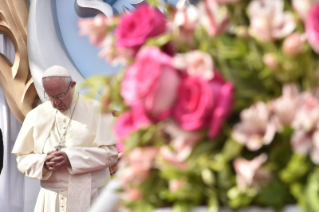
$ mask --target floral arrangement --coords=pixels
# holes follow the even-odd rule
[[[118,149],[123,152],[122,169],[118,177],[122,184],[123,207],[129,211],[151,211],[155,208],[170,206],[176,211],[187,211],[198,205],[206,205],[209,211],[218,211],[218,207],[225,206],[236,209],[252,205],[271,207],[279,211],[287,204],[297,204],[305,211],[319,211],[319,124],[318,54],[319,50],[319,0],[203,0],[195,6],[181,1],[174,7],[166,5],[163,14],[158,8],[159,2],[149,1],[132,12],[113,17],[99,15],[94,18],[79,20],[81,35],[87,35],[92,43],[101,48],[100,56],[112,65],[121,64],[121,71],[112,77],[99,76],[92,79],[93,83],[104,88],[103,103],[105,111],[117,110],[118,116],[114,128],[118,141]]]

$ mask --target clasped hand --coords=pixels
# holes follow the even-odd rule
[[[62,168],[69,167],[71,167],[71,165],[68,157],[66,153],[62,151],[56,150],[54,150],[49,152],[48,151],[47,156],[44,165],[45,168],[50,171],[58,170]]]

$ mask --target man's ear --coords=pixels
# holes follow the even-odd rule
[[[71,85],[72,88],[75,87],[76,83],[77,82],[73,81],[72,80]]]

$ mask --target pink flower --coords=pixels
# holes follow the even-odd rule
[[[129,67],[122,82],[121,93],[127,105],[131,106],[137,104],[137,103],[145,109],[147,114],[152,117],[159,120],[165,118],[169,113],[171,108],[175,101],[177,90],[180,80],[178,73],[172,66],[172,58],[162,52],[156,47],[148,47],[143,49],[139,52],[133,65]]]
[[[288,36],[285,40],[283,44],[283,52],[287,55],[291,56],[295,56],[299,54],[301,52],[304,42],[306,39],[306,37],[299,33],[292,33],[292,34]]]
[[[267,160],[267,155],[263,154],[262,154],[250,161],[241,158],[239,159],[235,159],[234,162],[234,168],[236,172],[237,184],[240,190],[245,190],[245,188],[249,187],[254,185],[257,172],[260,168],[263,163]]]
[[[215,36],[219,34],[224,32],[229,25],[230,21],[227,12],[224,8],[220,8],[217,3],[213,0],[207,0],[200,3],[199,3],[198,7],[201,15],[200,20],[201,23],[207,31],[210,36]]]
[[[173,63],[175,68],[182,70],[186,70],[189,76],[200,76],[208,80],[212,79],[214,75],[214,65],[212,60],[209,54],[196,50],[189,52],[185,54],[177,54],[173,59]]]
[[[316,4],[310,11],[310,12],[306,20],[305,27],[306,28],[307,38],[309,43],[316,52],[319,53],[319,4]]]
[[[189,156],[193,149],[195,145],[199,142],[202,137],[200,133],[192,131],[186,131],[181,128],[175,123],[172,121],[168,121],[165,126],[164,128],[164,132],[168,134],[171,140],[171,143],[173,147],[176,154],[176,157],[180,159],[181,161],[185,160]]]
[[[249,109],[243,110],[240,115],[241,119],[241,122],[235,125],[233,129],[232,136],[236,141],[242,144],[245,144],[249,150],[255,151],[259,149],[264,145],[267,145],[271,143],[274,137],[276,132],[276,128],[275,124],[270,121],[271,114],[266,105],[262,102],[259,102],[251,106]]]
[[[128,65],[131,58],[132,59],[134,57],[134,53],[135,53],[132,49],[122,48],[115,48],[115,44],[114,46],[113,43],[109,43],[111,44],[104,44],[102,45],[102,49],[99,53],[99,57],[104,59],[108,63],[112,65],[112,66],[123,65]]]
[[[160,152],[159,152],[163,159],[168,162],[174,166],[178,167],[180,169],[186,169],[188,165],[183,156],[181,157],[179,157],[177,156],[175,151],[170,149],[168,146],[163,146],[160,148]]]
[[[250,21],[251,29],[251,34],[255,37],[263,41],[270,41],[283,38],[288,35],[294,30],[296,26],[293,15],[291,13],[283,11],[284,7],[284,2],[281,0],[270,1],[268,0],[255,0],[250,2],[248,9],[248,13]]]
[[[172,192],[174,192],[184,187],[186,184],[187,183],[185,179],[173,179],[169,181],[169,190]]]
[[[263,57],[263,61],[265,65],[272,69],[274,69],[278,68],[278,62],[276,57],[274,57],[276,56],[270,53],[266,54]]]
[[[285,84],[283,88],[282,96],[270,102],[270,108],[274,115],[274,117],[273,118],[279,129],[286,125],[291,125],[295,117],[296,111],[298,110],[299,104],[299,91],[296,85],[294,84]]]
[[[174,16],[173,22],[168,24],[170,29],[178,36],[179,40],[186,43],[191,44],[194,42],[194,32],[199,22],[200,13],[199,12],[198,8],[192,5],[187,5],[189,4],[185,1],[179,1],[176,6],[177,10]]]
[[[88,35],[89,39],[92,44],[97,46],[101,46],[106,36],[109,32],[108,33],[107,27],[111,26],[113,23],[113,19],[107,17],[103,15],[97,15],[97,16],[93,18],[81,19],[78,21],[78,25],[80,29],[80,35]]]
[[[305,20],[307,17],[309,13],[312,6],[319,2],[318,0],[292,0],[292,5],[294,9],[298,14],[301,19],[301,20]]]
[[[126,158],[128,167],[124,168],[125,169],[121,172],[120,179],[124,186],[125,187],[129,187],[127,186],[131,183],[139,183],[148,177],[151,173],[151,169],[153,168],[157,154],[159,151],[159,149],[155,147],[141,147],[133,149],[131,152],[129,152]]]
[[[178,91],[178,99],[174,111],[174,118],[181,127],[186,130],[196,130],[208,127],[209,129],[209,137],[214,138],[218,133],[226,117],[230,112],[232,107],[233,85],[224,81],[219,74],[215,71],[212,81],[205,80],[201,77],[185,77],[181,84]]]
[[[305,92],[300,95],[300,103],[298,106],[295,117],[292,123],[292,126],[297,130],[302,130],[308,132],[312,131],[316,128],[319,121],[319,100],[312,93],[308,91],[309,92]]]
[[[311,159],[313,163],[319,165],[319,154],[318,156],[319,150],[319,131],[317,127],[317,130],[313,132],[307,132],[303,130],[296,130],[293,135],[291,139],[291,143],[293,151],[299,154],[305,155],[309,154]]]
[[[293,151],[303,155],[307,155],[310,151],[312,148],[312,133],[307,132],[303,130],[295,130],[291,138],[291,144]]]
[[[115,134],[119,140],[118,139],[118,143],[117,147],[120,152],[122,152],[124,148],[123,140],[124,140],[134,131],[139,129],[143,127],[146,127],[150,125],[150,122],[145,113],[145,112],[141,106],[135,105],[132,109],[131,111],[123,113],[117,120],[115,124],[114,129]]]
[[[179,1],[176,6],[177,10],[174,17],[174,21],[173,24],[179,27],[182,27],[186,29],[193,30],[196,28],[198,23],[199,23],[199,19],[200,15],[198,10],[197,7],[193,6],[194,5],[189,5],[185,2],[181,1]]]
[[[142,169],[145,170],[149,170],[151,169],[153,165],[158,152],[159,152],[159,149],[156,147],[139,147],[141,148],[136,148],[131,151],[130,152],[128,155],[128,162],[130,166],[138,166]]]
[[[219,4],[231,4],[242,0],[212,0]]]
[[[128,13],[123,15],[118,26],[115,31],[115,35],[117,40],[117,47],[131,48],[136,50],[142,46],[146,41],[149,38],[157,36],[165,32],[166,28],[166,23],[164,15],[157,9],[152,8],[145,4],[143,4],[136,8],[132,13]]]

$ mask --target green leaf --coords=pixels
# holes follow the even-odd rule
[[[287,166],[281,171],[279,175],[281,180],[284,182],[288,183],[292,183],[297,181],[305,175],[306,175],[311,167],[308,159],[307,156],[302,155],[298,154],[294,153],[296,154],[293,154]]]

